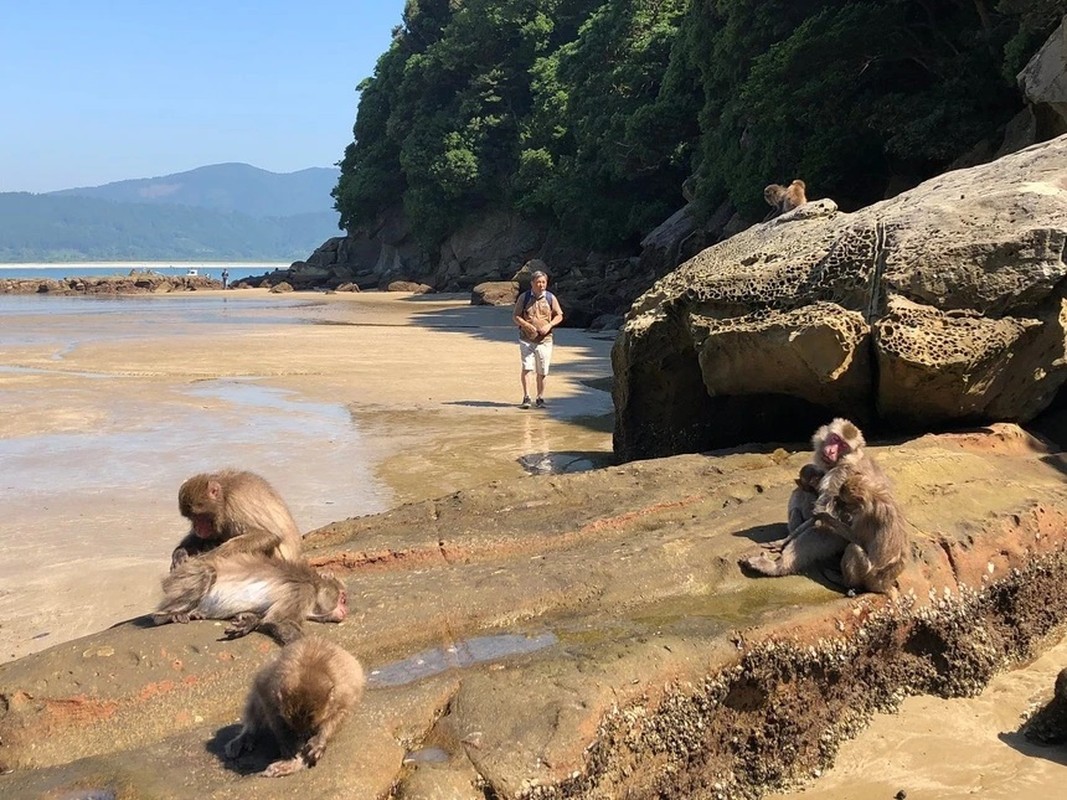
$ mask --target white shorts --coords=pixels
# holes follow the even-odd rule
[[[549,374],[552,352],[552,340],[548,339],[536,344],[519,339],[522,368],[525,373],[535,371],[544,377]]]

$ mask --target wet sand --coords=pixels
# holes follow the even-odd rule
[[[192,325],[173,312],[91,318],[50,314],[45,297],[38,312],[18,316],[0,335],[0,399],[8,413],[0,416],[0,482],[7,502],[0,529],[0,663],[152,610],[172,546],[186,529],[176,509],[176,488],[188,474],[230,464],[260,471],[282,491],[303,529],[492,480],[552,469],[577,469],[610,460],[610,396],[588,384],[603,385],[610,374],[610,339],[564,329],[557,334],[556,364],[549,382],[551,407],[543,412],[518,410],[517,350],[507,309],[471,308],[465,299],[381,294],[277,296],[258,291],[189,294],[188,303],[224,295],[229,319]],[[902,789],[910,800],[946,800],[963,796],[1057,798],[1063,795],[1067,749],[1028,746],[1016,733],[1024,715],[1049,697],[1056,672],[1067,663],[1066,639],[1032,664],[997,677],[980,697],[971,699],[908,698],[897,714],[878,716],[858,738],[841,746],[836,766],[796,795],[840,800],[889,800]]]
[[[111,313],[119,300],[40,298],[9,319],[0,335],[0,399],[9,413],[0,416],[0,480],[8,506],[0,527],[0,663],[153,610],[171,548],[187,529],[177,511],[176,494],[182,479],[196,472],[234,465],[261,473],[281,491],[303,530],[492,480],[553,469],[579,469],[611,460],[609,393],[589,386],[610,376],[610,337],[560,329],[545,410],[519,410],[518,349],[508,309],[469,306],[467,297],[384,294],[272,295],[258,289],[143,298],[122,314]],[[53,300],[107,313],[60,313]],[[221,316],[212,300],[225,299]]]
[[[947,699],[925,696],[906,698],[896,714],[876,716],[869,727],[856,738],[841,745],[834,767],[799,792],[768,796],[767,800],[786,800],[790,798],[832,798],[836,800],[891,800],[903,789],[908,800],[952,800],[975,796],[985,800],[1059,800],[1067,795],[1067,746],[1045,747],[1031,744],[1018,732],[1023,721],[1050,699],[1056,674],[1067,665],[1067,637],[1030,664],[994,677],[980,697]]]

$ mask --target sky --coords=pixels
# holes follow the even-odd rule
[[[358,102],[357,84],[372,75],[377,58],[390,46],[392,29],[401,23],[403,0],[33,0],[0,0],[0,192],[27,191],[34,193],[170,174],[217,163],[241,162],[274,172],[290,172],[310,167],[336,165],[350,141]]]

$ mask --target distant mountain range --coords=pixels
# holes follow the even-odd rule
[[[340,234],[330,192],[336,184],[340,170],[329,168],[311,168],[285,174],[273,173],[246,164],[228,163],[152,178],[127,180],[94,187],[73,188],[43,194],[0,193],[0,262],[59,262],[113,260],[302,260],[327,238]]]

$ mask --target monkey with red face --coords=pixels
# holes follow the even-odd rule
[[[840,558],[845,585],[852,590],[886,591],[903,568],[906,545],[902,519],[885,475],[876,463],[865,451],[865,441],[861,431],[849,420],[838,418],[817,430],[813,437],[812,465],[823,472],[811,517],[785,539],[778,560],[764,552],[741,559],[743,565],[763,575],[776,576],[796,574],[823,559]]]

